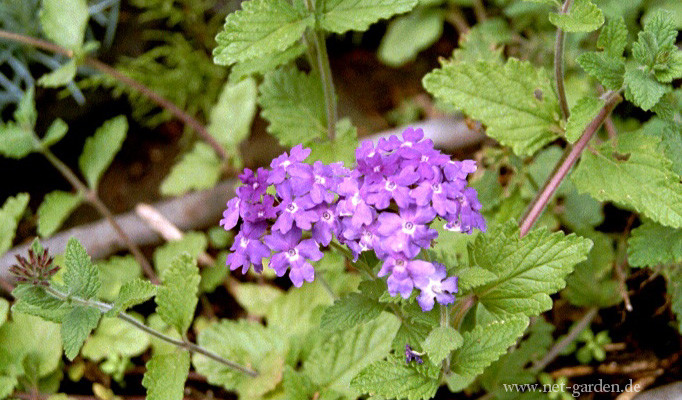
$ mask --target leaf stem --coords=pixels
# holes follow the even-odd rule
[[[555,41],[554,64],[554,75],[560,108],[564,119],[568,119],[570,112],[567,101],[564,84],[564,65],[563,61],[564,55],[565,32],[558,26]],[[566,0],[563,5],[559,13],[562,14],[567,14],[574,0]]]
[[[455,313],[454,317],[452,319],[452,325],[455,329],[459,330],[461,324],[464,318],[468,312],[476,303],[476,298],[475,294],[471,293],[464,297],[459,300],[454,307]]]
[[[193,343],[173,338],[146,325],[130,315],[120,311],[116,316],[137,328],[161,340],[194,353],[198,353],[238,371],[254,377],[258,376],[258,372],[246,367],[226,359],[221,356]],[[103,314],[109,312],[114,307],[110,304],[94,300],[88,300],[66,294],[58,290],[51,286],[49,286],[44,290],[51,295],[61,300],[78,304],[83,306],[96,308]]]
[[[5,291],[9,294],[11,294],[14,289],[14,285],[10,282],[4,278],[0,276],[0,289],[4,290]]]
[[[136,260],[140,265],[151,282],[155,284],[159,284],[159,280],[155,273],[153,268],[140,249],[129,237],[118,223],[109,209],[101,200],[95,190],[91,189],[82,182],[71,169],[52,153],[50,149],[40,145],[39,150],[43,155],[62,175],[73,187],[76,190],[81,193],[89,204],[90,204],[108,221],[119,237],[134,256]]]
[[[537,220],[548,203],[563,180],[584,150],[592,137],[615,107],[622,99],[618,92],[610,91],[601,96],[606,100],[604,105],[597,115],[586,127],[578,141],[573,146],[569,145],[542,188],[538,193],[520,223],[520,236],[522,237],[526,235]]]
[[[184,111],[169,100],[158,94],[143,84],[120,72],[114,68],[98,60],[91,57],[85,57],[84,63],[130,87],[144,96],[159,106],[165,109],[188,126],[195,130],[202,140],[209,144],[222,160],[226,160],[228,156],[227,152],[221,144],[210,134],[205,126],[195,118]],[[40,49],[63,55],[70,58],[75,56],[73,51],[45,40],[11,32],[0,29],[0,38],[28,45]]]
[[[443,327],[450,327],[450,311],[446,305],[441,304],[440,307],[441,318],[440,319],[440,325]],[[443,360],[442,370],[445,375],[450,374],[450,355]]]

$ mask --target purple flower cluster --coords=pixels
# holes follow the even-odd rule
[[[376,146],[370,141],[363,141],[356,151],[357,168],[348,171],[341,163],[326,165],[318,161],[311,165],[303,162],[311,152],[300,145],[272,161],[270,170],[260,169],[255,174],[247,168],[240,177],[243,185],[237,189],[237,198],[231,199],[220,223],[226,229],[234,228],[241,217],[242,224],[227,261],[232,270],[241,267],[244,273],[252,264],[257,272],[262,271],[263,259],[270,258],[270,265],[280,277],[289,270],[289,276],[295,287],[314,279],[314,270],[310,263],[323,257],[319,246],[328,246],[333,238],[350,249],[356,260],[361,252],[372,250],[382,262],[378,277],[387,276],[389,294],[408,298],[415,287],[421,291],[416,300],[424,311],[431,310],[436,301],[441,304],[453,303],[457,287],[457,277],[447,277],[445,266],[418,258],[423,249],[428,249],[438,234],[430,225],[437,219],[443,220],[446,229],[466,233],[486,228],[475,189],[467,187],[467,175],[477,170],[473,160],[454,161],[434,148],[432,141],[424,139],[422,130],[406,129],[402,139],[395,136],[380,140]]]

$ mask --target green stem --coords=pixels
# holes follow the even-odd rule
[[[561,111],[564,119],[568,118],[570,114],[565,91],[564,82],[564,67],[563,63],[564,51],[565,33],[561,28],[557,28],[554,57],[554,72],[558,98]],[[559,14],[567,14],[574,0],[566,0],[561,9]]]
[[[451,326],[458,330],[464,318],[468,312],[476,303],[476,296],[472,293],[471,293],[460,299],[455,305],[454,308],[454,315]]]
[[[440,310],[441,314],[440,325],[443,327],[450,327],[450,311],[446,305],[440,305]],[[446,375],[450,373],[450,355],[443,360],[442,371]]]
[[[119,312],[116,316],[137,328],[161,340],[194,353],[201,354],[211,359],[238,371],[254,377],[258,376],[258,372],[246,367],[226,359],[208,350],[193,343],[173,338],[152,328],[147,326],[133,317],[123,312]],[[103,315],[115,308],[110,304],[94,300],[88,300],[66,294],[50,286],[46,288],[46,292],[58,299],[88,307],[97,308]]]

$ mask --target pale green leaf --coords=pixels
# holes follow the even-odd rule
[[[46,37],[59,45],[72,50],[78,49],[82,46],[89,16],[88,11],[87,0],[43,0],[39,16],[42,29]]]
[[[0,327],[0,354],[6,355],[10,364],[3,369],[20,374],[30,362],[30,367],[34,369],[38,377],[47,377],[57,370],[62,359],[62,348],[60,326],[37,317],[13,311],[10,320]]]
[[[55,233],[66,219],[83,201],[83,197],[78,193],[73,193],[56,190],[47,194],[38,209],[38,232],[41,237],[48,237]]]
[[[578,166],[572,174],[572,178],[579,191],[588,193],[598,201],[611,201],[624,207],[632,208],[658,223],[677,228],[682,227],[682,185],[677,174],[671,170],[672,163],[662,154],[659,147],[660,139],[640,132],[628,132],[618,135],[617,144],[607,142],[597,147],[595,153],[585,152]]]
[[[285,65],[301,56],[305,51],[306,47],[301,43],[296,43],[283,51],[273,54],[268,54],[260,57],[254,58],[240,62],[232,66],[230,72],[229,81],[236,82],[251,75],[262,75],[275,69],[280,66]]]
[[[423,350],[427,352],[432,363],[440,367],[441,362],[449,356],[451,352],[459,348],[463,343],[463,339],[460,333],[450,326],[439,326],[432,330],[422,345]]]
[[[384,305],[373,299],[367,297],[360,293],[351,293],[334,302],[331,307],[327,308],[322,316],[321,323],[321,328],[328,330],[335,331],[346,330],[354,327],[359,324],[369,321],[379,316],[384,309]]]
[[[225,283],[229,272],[229,270],[226,265],[226,261],[228,253],[226,252],[221,252],[215,259],[212,265],[208,265],[203,267],[200,272],[201,278],[199,289],[201,293],[212,293],[219,287]],[[226,233],[228,233],[221,228],[217,228],[221,231]]]
[[[512,58],[504,66],[493,62],[463,63],[450,63],[426,75],[423,80],[424,87],[438,99],[460,109],[471,117],[479,120],[487,126],[487,134],[513,149],[518,155],[530,155],[557,137],[560,131],[558,101],[552,84],[545,70],[534,68],[529,62],[516,60]]]
[[[659,47],[662,48],[674,45],[678,34],[673,17],[673,14],[665,10],[659,10],[647,18],[644,25],[644,32],[649,32],[653,34]]]
[[[100,280],[102,283],[98,297],[102,300],[107,301],[112,301],[116,299],[123,285],[142,276],[140,265],[136,261],[134,256],[129,254],[125,256],[113,256],[106,260],[101,260],[97,261],[96,265],[99,271]]]
[[[682,77],[682,51],[675,48],[659,56],[660,62],[654,66],[654,75],[659,82],[669,83],[674,80]]]
[[[18,379],[14,376],[0,375],[0,399],[5,399],[13,393],[14,389],[18,384]]]
[[[604,22],[604,16],[600,9],[593,3],[589,0],[575,0],[573,4],[566,14],[549,13],[549,21],[556,26],[567,32],[591,32],[601,27]]]
[[[103,173],[109,166],[120,149],[125,139],[128,126],[127,120],[125,116],[121,115],[107,121],[100,127],[96,131],[94,135],[86,140],[83,151],[79,158],[79,166],[88,184],[91,188],[95,189]]]
[[[274,302],[285,294],[282,290],[274,286],[251,283],[241,283],[235,286],[233,295],[241,307],[245,309],[250,316],[261,317],[265,316]]]
[[[181,334],[185,334],[192,321],[198,300],[198,287],[200,280],[199,272],[196,263],[196,259],[192,258],[189,254],[183,253],[172,262],[170,268],[162,275],[163,285],[158,288],[156,298],[157,308],[157,312],[166,323],[174,327]]]
[[[248,138],[251,129],[251,125],[256,110],[257,88],[255,80],[251,78],[247,78],[237,83],[226,83],[219,97],[218,101],[211,110],[207,130],[229,152],[233,154],[237,153],[236,149],[241,142]]]
[[[329,294],[319,282],[314,282],[305,285],[304,289],[291,289],[284,295],[273,301],[266,315],[266,318],[268,326],[280,330],[283,335],[290,336],[305,334],[314,328],[317,328],[319,324],[320,313],[315,312],[332,304],[332,300]]]
[[[587,194],[579,194],[572,181],[566,180],[561,184],[567,188],[563,198],[563,205],[562,212],[559,216],[563,224],[570,228],[572,231],[579,232],[589,230],[601,224],[604,221],[603,204]]]
[[[460,62],[469,62],[488,61],[500,64],[503,64],[503,44],[513,41],[513,33],[509,26],[508,22],[502,18],[492,18],[476,24],[467,32],[461,35],[459,41],[459,46],[453,51],[453,60]]]
[[[528,318],[522,315],[510,316],[506,319],[485,324],[479,324],[471,331],[463,333],[463,344],[453,355],[451,361],[452,375],[445,377],[451,391],[457,392],[463,389],[487,367],[505,353],[509,347],[515,344],[518,338],[522,336],[528,324]]]
[[[39,85],[47,88],[55,88],[67,85],[68,83],[72,82],[76,75],[77,71],[77,63],[74,57],[58,68],[41,76],[38,82]]]
[[[113,305],[112,310],[107,313],[107,315],[114,316],[120,312],[134,306],[145,302],[155,295],[156,295],[158,287],[150,282],[139,278],[127,282],[122,285]]]
[[[418,8],[407,15],[399,17],[391,22],[380,44],[377,55],[383,63],[393,67],[398,67],[414,60],[419,52],[431,46],[441,35],[443,30],[444,16],[442,11],[437,8]],[[409,41],[404,40],[407,37],[411,37]]]
[[[640,69],[630,69],[625,72],[624,78],[624,82],[626,86],[625,94],[625,98],[644,110],[649,110],[655,106],[664,94],[670,91],[671,86],[658,82],[654,76]]]
[[[10,121],[11,122],[4,123],[0,122],[0,155],[2,155],[9,158],[20,159],[28,155],[36,149],[36,144],[33,137],[32,127],[25,128]]]
[[[552,304],[550,295],[565,287],[565,277],[572,272],[575,265],[586,259],[592,245],[590,240],[572,234],[567,236],[562,232],[551,233],[544,228],[533,230],[520,239],[518,227],[512,220],[503,226],[491,227],[488,232],[479,235],[471,249],[470,259],[473,264],[495,273],[498,277],[493,281],[473,289],[483,310],[501,318],[508,314],[522,313],[528,316],[536,315],[551,308]]]
[[[335,139],[332,141],[327,138],[321,140],[310,144],[311,149],[311,153],[307,161],[309,162],[320,161],[326,164],[330,164],[336,162],[343,162],[347,168],[355,164],[355,150],[358,144],[357,130],[348,118],[343,118],[337,122],[335,129],[336,133]]]
[[[0,298],[0,326],[1,326],[6,322],[8,315],[10,306],[9,302],[5,299],[4,298]]]
[[[590,96],[587,96],[580,99],[571,109],[570,115],[567,121],[566,128],[566,139],[571,143],[575,143],[580,137],[589,123],[595,118],[605,103],[602,99]]]
[[[382,19],[390,18],[394,15],[403,13],[409,11],[417,4],[417,0],[326,0],[318,2],[318,9],[316,11],[319,15],[319,24],[321,28],[332,32],[341,34],[351,30],[360,31],[364,31],[368,29],[370,25]]]
[[[82,349],[82,356],[92,361],[99,362],[107,358],[126,357],[133,357],[141,355],[149,347],[150,343],[149,335],[126,322],[117,318],[110,318],[104,317],[95,331],[87,340]]]
[[[223,29],[216,37],[217,45],[213,53],[215,63],[221,65],[229,65],[233,63],[284,51],[301,38],[304,31],[314,23],[314,16],[304,9],[295,7],[287,0],[249,0],[241,3],[241,10],[235,12],[228,15]]]
[[[288,67],[273,71],[265,75],[264,80],[260,87],[259,103],[262,108],[262,116],[269,121],[268,132],[277,138],[280,143],[285,146],[294,146],[300,143],[307,144],[316,139],[321,139],[327,135],[327,120],[323,87],[318,75],[314,73],[309,74],[292,67]]]
[[[46,292],[44,287],[27,284],[18,284],[12,293],[16,300],[12,308],[13,312],[19,312],[40,317],[46,320],[53,322],[61,323],[64,317],[70,310],[70,305]]]
[[[406,364],[404,357],[394,356],[389,356],[388,359],[375,362],[360,372],[351,382],[351,386],[362,393],[369,393],[380,398],[416,400],[426,400],[434,397],[440,384],[438,377],[439,370],[428,364]]]
[[[76,239],[72,237],[68,242],[64,253],[66,270],[63,275],[63,280],[71,295],[77,296],[87,300],[96,297],[100,288],[99,272],[96,266],[92,264],[90,257],[81,243]]]
[[[294,369],[286,365],[283,375],[282,384],[286,396],[286,400],[309,400],[315,395],[316,387],[307,376],[294,370]]]
[[[28,131],[31,131],[35,125],[37,120],[37,111],[35,103],[35,92],[34,87],[30,87],[24,94],[19,103],[13,115],[15,122],[21,127]]]
[[[682,334],[682,268],[678,265],[664,269],[662,272],[666,278],[667,284],[667,292],[671,299],[671,307],[677,318],[678,325],[678,329]]]
[[[624,62],[620,60],[616,60],[606,57],[603,53],[593,52],[587,52],[578,56],[577,60],[581,67],[591,76],[598,80],[605,88],[612,90],[618,90],[622,87],[624,78],[625,68]]]
[[[612,18],[602,29],[597,42],[597,47],[604,50],[605,55],[611,58],[618,59],[622,58],[624,50],[627,44],[628,31],[623,18]]]
[[[390,350],[391,339],[396,333],[400,324],[397,318],[393,314],[384,313],[378,318],[349,330],[337,333],[328,340],[320,344],[311,351],[310,355],[304,363],[303,368],[304,373],[316,384],[322,387],[332,389],[349,396],[357,395],[354,389],[350,389],[350,381],[356,374],[370,364],[386,356]]]
[[[654,267],[660,265],[668,265],[682,262],[682,229],[676,229],[660,225],[650,221],[646,221],[640,226],[632,230],[630,239],[628,241],[628,264],[634,267]]]
[[[147,370],[142,380],[142,384],[147,390],[146,400],[182,400],[184,397],[184,387],[189,373],[190,361],[190,355],[187,351],[181,350],[176,350],[175,352],[162,354],[154,354],[146,365]]]
[[[67,313],[62,321],[61,330],[64,352],[66,356],[69,360],[73,360],[79,353],[80,349],[92,330],[96,327],[101,317],[101,312],[96,308],[78,305],[73,305],[69,313]]]
[[[4,253],[11,248],[15,235],[17,226],[27,207],[29,199],[29,195],[26,193],[21,193],[6,199],[0,211],[0,254]]]
[[[58,118],[53,121],[53,122],[48,129],[45,135],[41,140],[42,146],[49,147],[55,144],[63,138],[67,132],[68,126],[62,119]]]
[[[168,196],[173,195],[180,195],[188,192],[192,190],[199,190],[211,188],[218,182],[222,173],[222,162],[215,152],[208,144],[201,142],[197,142],[194,146],[192,150],[184,154],[181,160],[173,166],[170,172],[166,177],[161,184],[160,189],[161,194]]]
[[[174,260],[181,254],[186,252],[193,258],[198,258],[200,254],[206,251],[208,244],[205,234],[201,232],[194,232],[190,231],[185,233],[181,239],[170,241],[157,248],[154,253],[153,258],[155,269],[160,276],[163,276],[166,270],[168,270]]]

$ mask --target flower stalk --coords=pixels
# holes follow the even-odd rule
[[[563,59],[564,53],[565,33],[562,29],[558,27],[557,30],[555,42],[554,63],[554,75],[560,108],[564,119],[568,119],[570,112],[567,101],[564,83],[564,64]],[[574,0],[566,0],[563,5],[560,11],[560,14],[567,14]]]

